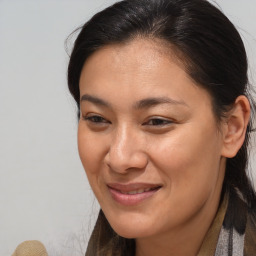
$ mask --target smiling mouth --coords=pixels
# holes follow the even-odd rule
[[[114,200],[120,204],[126,206],[130,206],[137,205],[143,201],[150,198],[154,195],[155,195],[157,191],[161,189],[162,187],[161,185],[145,184],[130,184],[126,185],[118,184],[108,184],[108,187],[111,195]]]
[[[126,192],[124,191],[119,191],[120,193],[130,195],[141,194],[145,192],[149,192],[150,191],[159,189],[161,187],[156,187],[152,188],[140,189]]]

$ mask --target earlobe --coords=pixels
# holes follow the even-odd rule
[[[231,110],[230,110],[226,119],[225,130],[223,136],[223,143],[222,156],[229,158],[230,158],[234,157],[242,146],[244,141],[248,123],[249,123],[250,115],[250,104],[246,96],[240,95],[236,100]]]

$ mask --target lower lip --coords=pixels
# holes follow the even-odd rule
[[[124,194],[119,191],[109,187],[109,190],[111,195],[113,199],[122,205],[129,206],[137,205],[138,204],[154,195],[160,188],[156,188],[156,189],[141,193],[135,194]]]

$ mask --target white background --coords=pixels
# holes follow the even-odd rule
[[[66,82],[66,71],[68,60],[64,45],[65,40],[72,31],[83,23],[95,13],[115,1],[105,0],[14,0],[0,0],[0,175],[0,256],[11,255],[18,244],[25,240],[40,240],[45,244],[50,255],[57,256],[71,256],[84,255],[85,248],[90,231],[93,225],[98,206],[93,197],[78,157],[76,142],[76,131],[77,125],[75,105],[68,92]],[[252,0],[220,0],[217,1],[227,16],[239,27],[246,45],[251,66],[250,73],[251,78],[255,77],[256,57],[256,22],[255,18],[256,2]],[[254,167],[256,161],[252,160]]]

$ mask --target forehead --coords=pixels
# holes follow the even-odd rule
[[[81,73],[80,82],[80,94],[97,94],[97,96],[111,97],[112,96],[123,98],[123,101],[127,101],[127,99],[141,100],[143,98],[155,96],[160,97],[164,97],[168,95],[178,101],[185,101],[198,98],[198,94],[205,97],[209,98],[209,95],[200,87],[196,85],[186,72],[180,60],[172,49],[162,42],[158,43],[151,40],[137,39],[123,44],[113,44],[100,49],[90,56],[85,63]]]
[[[182,59],[185,59],[177,48],[169,43],[165,41],[160,39],[156,39],[136,38],[123,43],[113,44],[108,45],[101,48],[92,54],[86,61],[84,67],[92,58],[95,63],[103,65],[111,64],[110,67],[112,67],[115,63],[118,67],[118,69],[123,69],[127,72],[128,65],[132,62],[132,66],[137,69],[139,67],[145,69],[145,70],[154,68],[154,66],[159,60],[161,58],[176,64],[185,70]]]
[[[112,75],[114,74],[125,77],[132,74],[136,75],[137,79],[140,74],[144,76],[142,80],[148,80],[146,79],[153,75],[161,75],[161,70],[163,67],[171,69],[172,67],[177,66],[183,75],[190,79],[190,77],[186,74],[185,69],[181,61],[177,56],[177,51],[172,47],[162,40],[154,39],[154,40],[138,38],[121,44],[113,44],[103,47],[92,54],[86,61],[83,67],[80,78],[80,82],[86,80],[88,81],[91,77],[100,79],[103,75],[107,75],[110,71],[113,82],[116,77]]]

